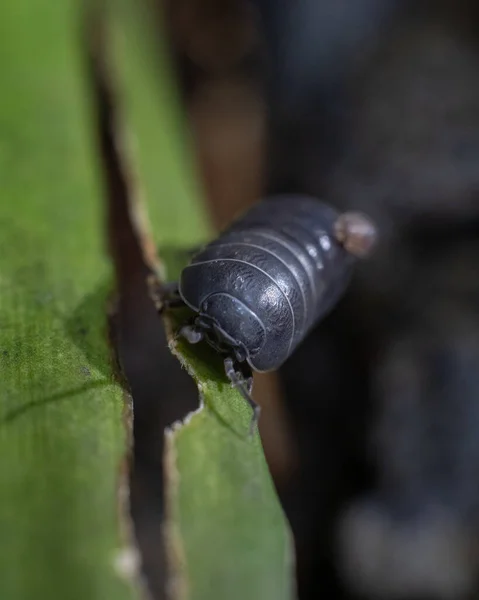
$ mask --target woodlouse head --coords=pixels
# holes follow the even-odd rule
[[[195,321],[196,328],[203,332],[208,343],[220,352],[233,354],[238,362],[243,362],[258,352],[264,343],[266,334],[263,326],[257,316],[238,299],[229,294],[220,292],[212,294],[203,302],[198,316]]]

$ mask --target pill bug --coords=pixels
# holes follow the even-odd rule
[[[194,344],[204,339],[224,357],[226,375],[239,390],[253,409],[252,429],[259,416],[259,406],[251,399],[252,371],[265,372],[279,368],[296,348],[315,324],[331,310],[347,287],[355,260],[368,254],[376,239],[376,228],[366,216],[352,212],[339,214],[327,204],[307,196],[286,195],[267,198],[254,206],[217,238],[200,250],[183,270],[179,281],[163,299],[163,307],[186,305],[195,312],[194,318],[180,329],[179,334]]]

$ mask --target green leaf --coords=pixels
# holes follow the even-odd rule
[[[273,487],[258,435],[252,440],[247,436],[252,410],[226,380],[221,359],[204,345],[194,346],[173,341],[173,334],[184,318],[182,311],[167,318],[172,350],[197,382],[202,398],[202,408],[167,433],[165,464],[167,495],[167,523],[168,549],[174,576],[171,583],[174,598],[194,600],[280,600],[293,597],[293,564],[290,534]],[[125,11],[117,24],[115,66],[121,82],[120,98],[141,184],[141,192],[146,201],[150,218],[149,228],[158,247],[191,247],[210,236],[201,211],[201,196],[197,188],[186,136],[178,136],[180,121],[174,92],[166,85],[170,75],[165,65],[165,57],[153,43],[152,18],[135,10],[131,2],[122,4]],[[167,268],[169,279],[174,279],[179,273],[166,253],[160,255]]]
[[[252,410],[226,380],[221,359],[209,348],[194,348],[182,342],[174,348],[182,362],[198,383],[204,405],[204,409],[192,416],[185,425],[176,427],[168,434],[167,455],[167,469],[170,544],[175,548],[183,548],[182,563],[176,563],[177,577],[182,578],[188,592],[185,597],[193,599],[221,598],[238,599],[284,599],[292,597],[292,563],[287,528],[274,491],[258,434],[252,440],[248,435]]]
[[[0,66],[2,74],[0,101],[0,177],[2,198],[0,204],[0,441],[0,598],[7,600],[86,600],[129,599],[138,597],[131,582],[117,572],[126,544],[125,507],[119,506],[119,489],[124,485],[122,472],[127,450],[127,414],[124,394],[116,382],[107,332],[106,313],[112,273],[105,251],[101,179],[81,43],[79,6],[71,0],[7,0],[0,4]]]

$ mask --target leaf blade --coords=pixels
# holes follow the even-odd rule
[[[276,495],[257,434],[252,442],[247,436],[251,415],[250,408],[226,380],[221,359],[211,349],[172,341],[182,316],[170,315],[166,322],[173,351],[197,382],[205,405],[167,433],[165,461],[167,496],[167,529],[168,547],[173,569],[172,598],[194,600],[237,599],[279,600],[293,597],[293,562],[290,533]],[[135,156],[150,219],[149,229],[157,246],[191,247],[208,237],[207,218],[197,214],[201,203],[199,189],[193,184],[194,174],[187,152],[175,154],[180,167],[174,172],[156,168],[151,160],[152,148],[157,148],[156,161],[161,162],[167,147],[164,136],[167,124],[178,119],[167,94],[158,95],[159,81],[165,86],[168,80],[151,59],[152,21],[125,17],[135,12],[130,3],[118,26],[122,42],[116,48],[116,67],[124,90],[130,90],[123,98],[124,118],[134,136]],[[178,276],[178,264],[160,249],[160,257],[166,264],[169,280]],[[161,194],[162,186],[174,191],[172,199]],[[171,210],[177,217],[177,227],[172,227]],[[144,98],[149,98],[150,108],[145,110]]]
[[[43,0],[21,0],[2,3],[0,10],[0,61],[3,83],[0,104],[0,172],[3,200],[0,204],[0,357],[1,380],[0,453],[2,457],[0,516],[0,558],[3,568],[0,580],[0,597],[18,600],[58,597],[74,600],[137,597],[131,582],[124,582],[114,568],[115,558],[125,542],[119,528],[118,490],[126,447],[123,394],[116,382],[107,340],[106,311],[111,271],[104,250],[102,196],[79,32],[79,4],[72,1],[53,3]],[[81,322],[68,323],[91,293],[96,298]]]

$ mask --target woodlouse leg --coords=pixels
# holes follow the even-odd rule
[[[159,313],[172,308],[178,308],[184,306],[184,303],[179,293],[177,282],[170,282],[166,283],[160,282],[155,275],[149,275],[147,282],[150,296],[155,304],[155,306]]]
[[[170,282],[163,284],[162,292],[162,300],[164,308],[168,309],[173,308],[177,308],[185,306],[184,302],[180,296],[177,282]]]
[[[226,375],[233,385],[238,388],[243,397],[250,406],[253,412],[249,430],[249,437],[253,436],[255,426],[258,422],[260,414],[261,408],[252,398],[250,394],[252,389],[253,378],[251,377],[246,380],[242,374],[237,372],[234,366],[234,362],[232,358],[229,357],[224,360],[225,371]]]

